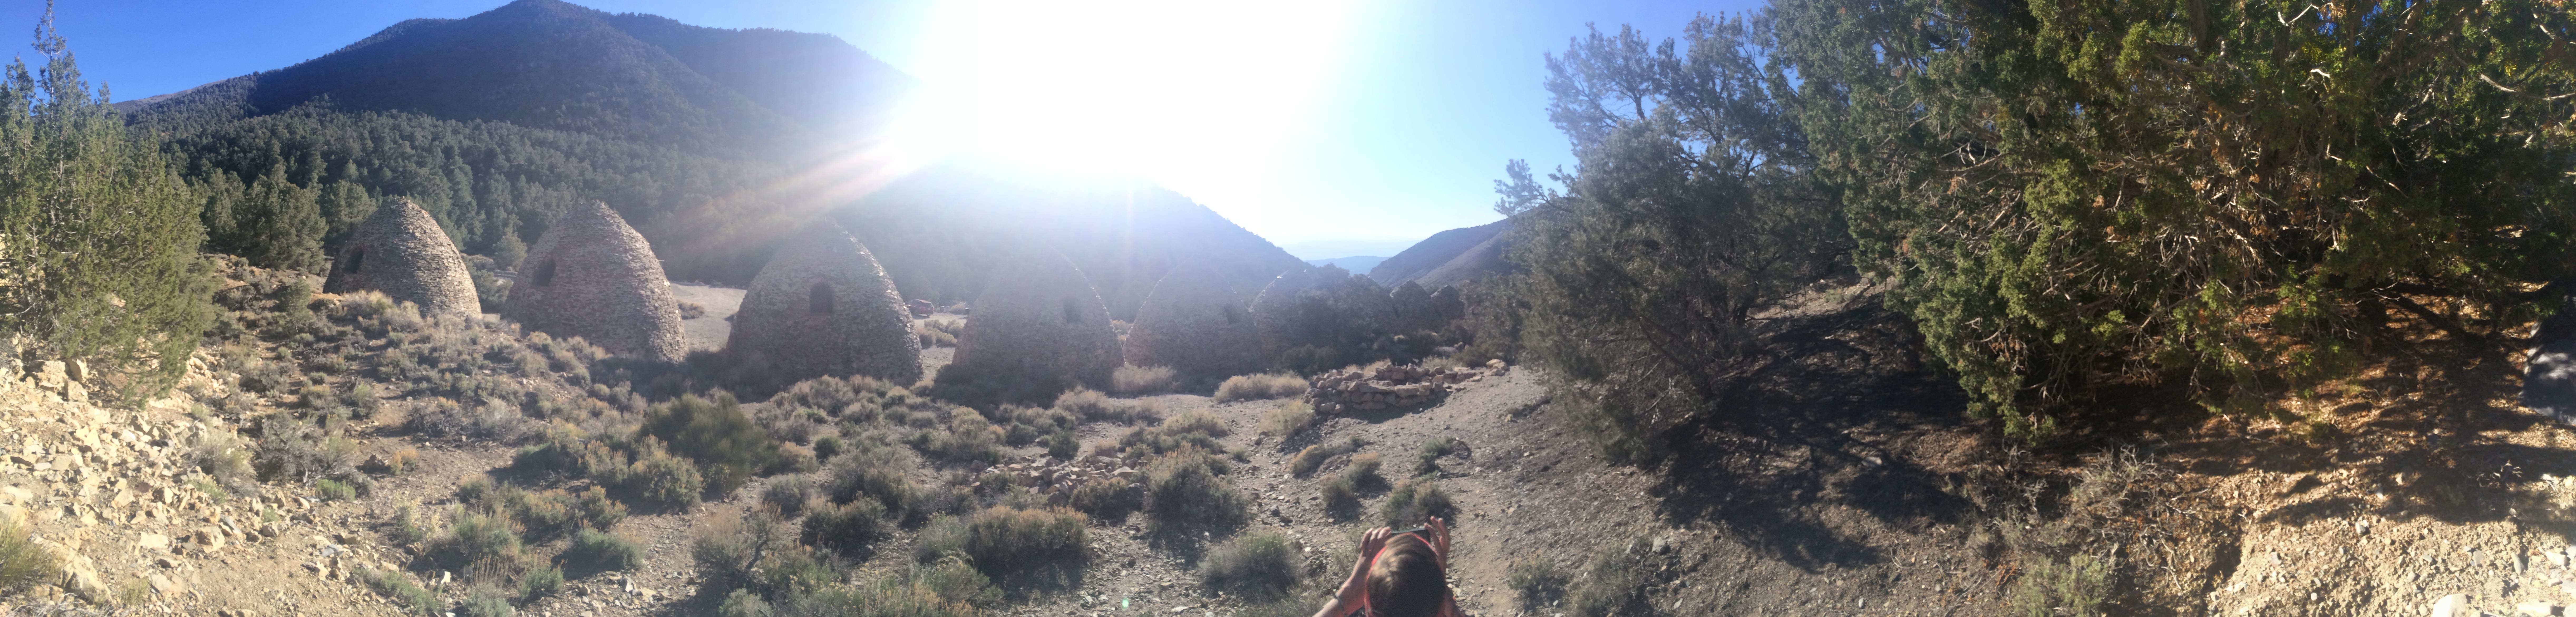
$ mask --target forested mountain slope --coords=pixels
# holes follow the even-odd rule
[[[1296,260],[1197,204],[1160,187],[1039,178],[979,161],[942,161],[894,181],[897,198],[856,197],[812,189],[845,184],[833,175],[885,175],[884,169],[843,169],[829,157],[864,147],[917,89],[917,81],[832,36],[763,29],[735,30],[696,27],[653,15],[611,14],[552,0],[522,0],[465,19],[411,19],[312,61],[118,105],[129,121],[156,134],[204,196],[210,249],[244,255],[260,266],[319,269],[325,251],[386,197],[409,196],[430,212],[464,249],[510,268],[550,220],[582,202],[605,201],[648,237],[673,278],[743,284],[766,262],[770,240],[816,218],[844,210],[912,297],[971,300],[998,249],[1034,242],[1060,248],[1098,280],[1126,315],[1172,262],[1207,257],[1236,271],[1246,293]]]

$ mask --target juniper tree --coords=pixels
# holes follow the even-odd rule
[[[2284,1],[2092,0],[2033,2],[1785,0],[1773,6],[1781,55],[1799,77],[1797,119],[1817,151],[1817,176],[1843,192],[1861,265],[1902,282],[1891,301],[1914,318],[1932,352],[1956,373],[1980,412],[2000,416],[2009,434],[2038,440],[2058,431],[2066,409],[2109,383],[2186,383],[2212,409],[2254,409],[2266,389],[2305,386],[2348,373],[2389,310],[2468,338],[2490,334],[2536,311],[2537,286],[2568,274],[2570,223],[2571,22],[2563,3],[2317,3]]]
[[[89,92],[63,39],[53,30],[50,9],[37,29],[35,48],[45,60],[34,72],[21,59],[0,70],[0,280],[0,330],[25,334],[37,354],[85,359],[111,372],[142,377],[126,383],[128,394],[159,390],[181,371],[211,316],[208,272],[196,253],[204,233],[197,219],[198,197],[179,179],[153,144],[133,135],[106,105],[107,91]]]
[[[1819,276],[1845,240],[1834,201],[1809,179],[1805,137],[1784,111],[1790,82],[1766,53],[1772,43],[1742,19],[1703,17],[1689,24],[1682,48],[1669,40],[1652,47],[1632,28],[1608,36],[1596,30],[1548,60],[1551,119],[1571,140],[1578,167],[1554,176],[1566,188],[1561,195],[1539,184],[1523,162],[1509,165],[1497,209],[1513,219],[1524,239],[1509,258],[1527,271],[1499,282],[1489,306],[1514,311],[1525,356],[1553,368],[1554,386],[1585,433],[1604,454],[1632,460],[1661,456],[1661,431],[1716,407],[1762,357],[1754,315]]]

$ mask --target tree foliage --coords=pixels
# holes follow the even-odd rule
[[[1515,163],[1499,209],[1523,220],[1531,240],[1513,259],[1532,270],[1488,296],[1533,358],[1558,368],[1576,415],[1612,454],[1650,453],[1657,430],[1709,408],[1762,343],[1746,316],[1817,272],[1815,249],[1844,250],[1862,271],[1894,283],[1887,305],[1910,316],[1932,352],[1971,395],[1971,412],[2000,418],[2005,434],[2038,442],[2057,434],[2107,387],[2178,385],[2210,410],[2258,412],[2267,393],[2313,386],[2351,373],[2389,329],[2409,322],[2476,341],[2544,311],[2571,267],[2570,118],[2576,115],[2576,26],[2563,3],[2357,3],[2150,1],[1778,0],[1749,19],[1700,18],[1686,32],[1687,51],[1596,31],[1550,61],[1551,116],[1571,140],[1579,163],[1557,195]]]
[[[211,317],[209,272],[196,253],[204,233],[197,221],[197,198],[171,169],[153,144],[132,133],[107,107],[105,88],[92,95],[63,39],[53,30],[50,11],[39,26],[35,48],[45,61],[33,72],[23,60],[11,62],[0,75],[0,330],[26,335],[38,355],[83,358],[113,373],[141,377],[126,384],[130,393],[162,388],[179,373]]]
[[[1875,2],[1818,0],[1775,4],[1781,52],[1804,78],[1799,118],[1819,150],[1819,177],[1844,190],[1861,263],[1902,281],[1894,298],[1976,401],[1974,410],[2002,417],[2007,433],[2039,440],[2059,430],[2055,418],[2105,384],[2183,379],[2212,408],[2243,410],[2263,388],[2303,386],[2346,373],[2392,306],[2465,337],[2489,333],[2533,311],[2531,285],[2566,275],[2570,226],[2568,199],[2571,25],[2564,4],[2217,2]]]
[[[1526,239],[1510,258],[1528,270],[1499,284],[1519,320],[1525,353],[1550,366],[1578,421],[1606,453],[1629,458],[1659,455],[1653,434],[1703,411],[1725,396],[1736,376],[1760,360],[1755,313],[1820,276],[1844,238],[1830,196],[1810,180],[1805,138],[1784,109],[1788,81],[1741,19],[1700,18],[1689,26],[1684,49],[1668,41],[1652,48],[1632,29],[1608,36],[1596,30],[1549,61],[1550,116],[1573,142],[1578,169],[1556,176],[1567,187],[1562,195],[1537,183],[1524,163],[1513,162],[1497,210],[1516,219]]]

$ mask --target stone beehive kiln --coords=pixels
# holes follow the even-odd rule
[[[562,337],[579,336],[615,354],[664,362],[680,362],[686,349],[678,307],[661,268],[646,240],[603,203],[593,202],[560,216],[529,251],[501,315],[531,329]]]
[[[1445,285],[1431,294],[1431,299],[1435,308],[1439,313],[1444,321],[1455,321],[1466,318],[1466,304],[1463,297],[1463,291],[1456,285]]]
[[[779,251],[753,280],[735,317],[726,349],[736,355],[758,354],[786,383],[822,376],[866,375],[898,384],[911,384],[922,376],[918,337],[914,334],[908,309],[872,253],[838,225],[828,224],[797,237]]]
[[[1463,384],[1491,375],[1502,375],[1508,368],[1499,360],[1492,360],[1484,368],[1426,368],[1415,365],[1382,365],[1364,369],[1348,369],[1325,372],[1309,379],[1310,389],[1304,398],[1320,413],[1338,413],[1346,411],[1412,407],[1432,403]]]
[[[1121,362],[1122,351],[1104,304],[1082,272],[1063,256],[1049,249],[1007,260],[984,289],[959,338],[952,365],[998,378],[1047,383],[1067,378],[1103,387]]]
[[[1301,305],[1309,299],[1321,297],[1321,289],[1327,281],[1328,272],[1325,268],[1302,267],[1279,274],[1255,297],[1250,307],[1264,358],[1274,358],[1306,337],[1302,331]]]
[[[1124,361],[1140,366],[1166,366],[1192,376],[1233,376],[1257,371],[1264,366],[1260,335],[1245,304],[1216,272],[1205,267],[1184,265],[1166,275],[1142,303],[1125,342]]]
[[[408,199],[397,199],[385,204],[354,230],[347,244],[335,258],[323,289],[327,293],[346,293],[359,290],[376,290],[395,300],[415,303],[424,314],[480,314],[479,299],[461,253],[429,214]]]

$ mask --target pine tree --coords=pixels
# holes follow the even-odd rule
[[[236,222],[242,241],[238,251],[254,265],[269,268],[283,268],[319,272],[323,269],[322,238],[329,229],[321,214],[318,191],[299,186],[286,178],[283,165],[276,165],[250,185],[242,204],[237,210]]]
[[[105,88],[92,95],[80,75],[64,40],[53,30],[50,6],[39,26],[35,48],[46,59],[41,69],[31,71],[22,59],[0,70],[0,278],[0,329],[23,334],[36,355],[86,359],[123,382],[115,391],[132,396],[164,390],[185,367],[184,361],[209,323],[211,278],[196,251],[204,239],[198,216],[199,199],[173,171],[156,146],[131,133],[106,105]]]

